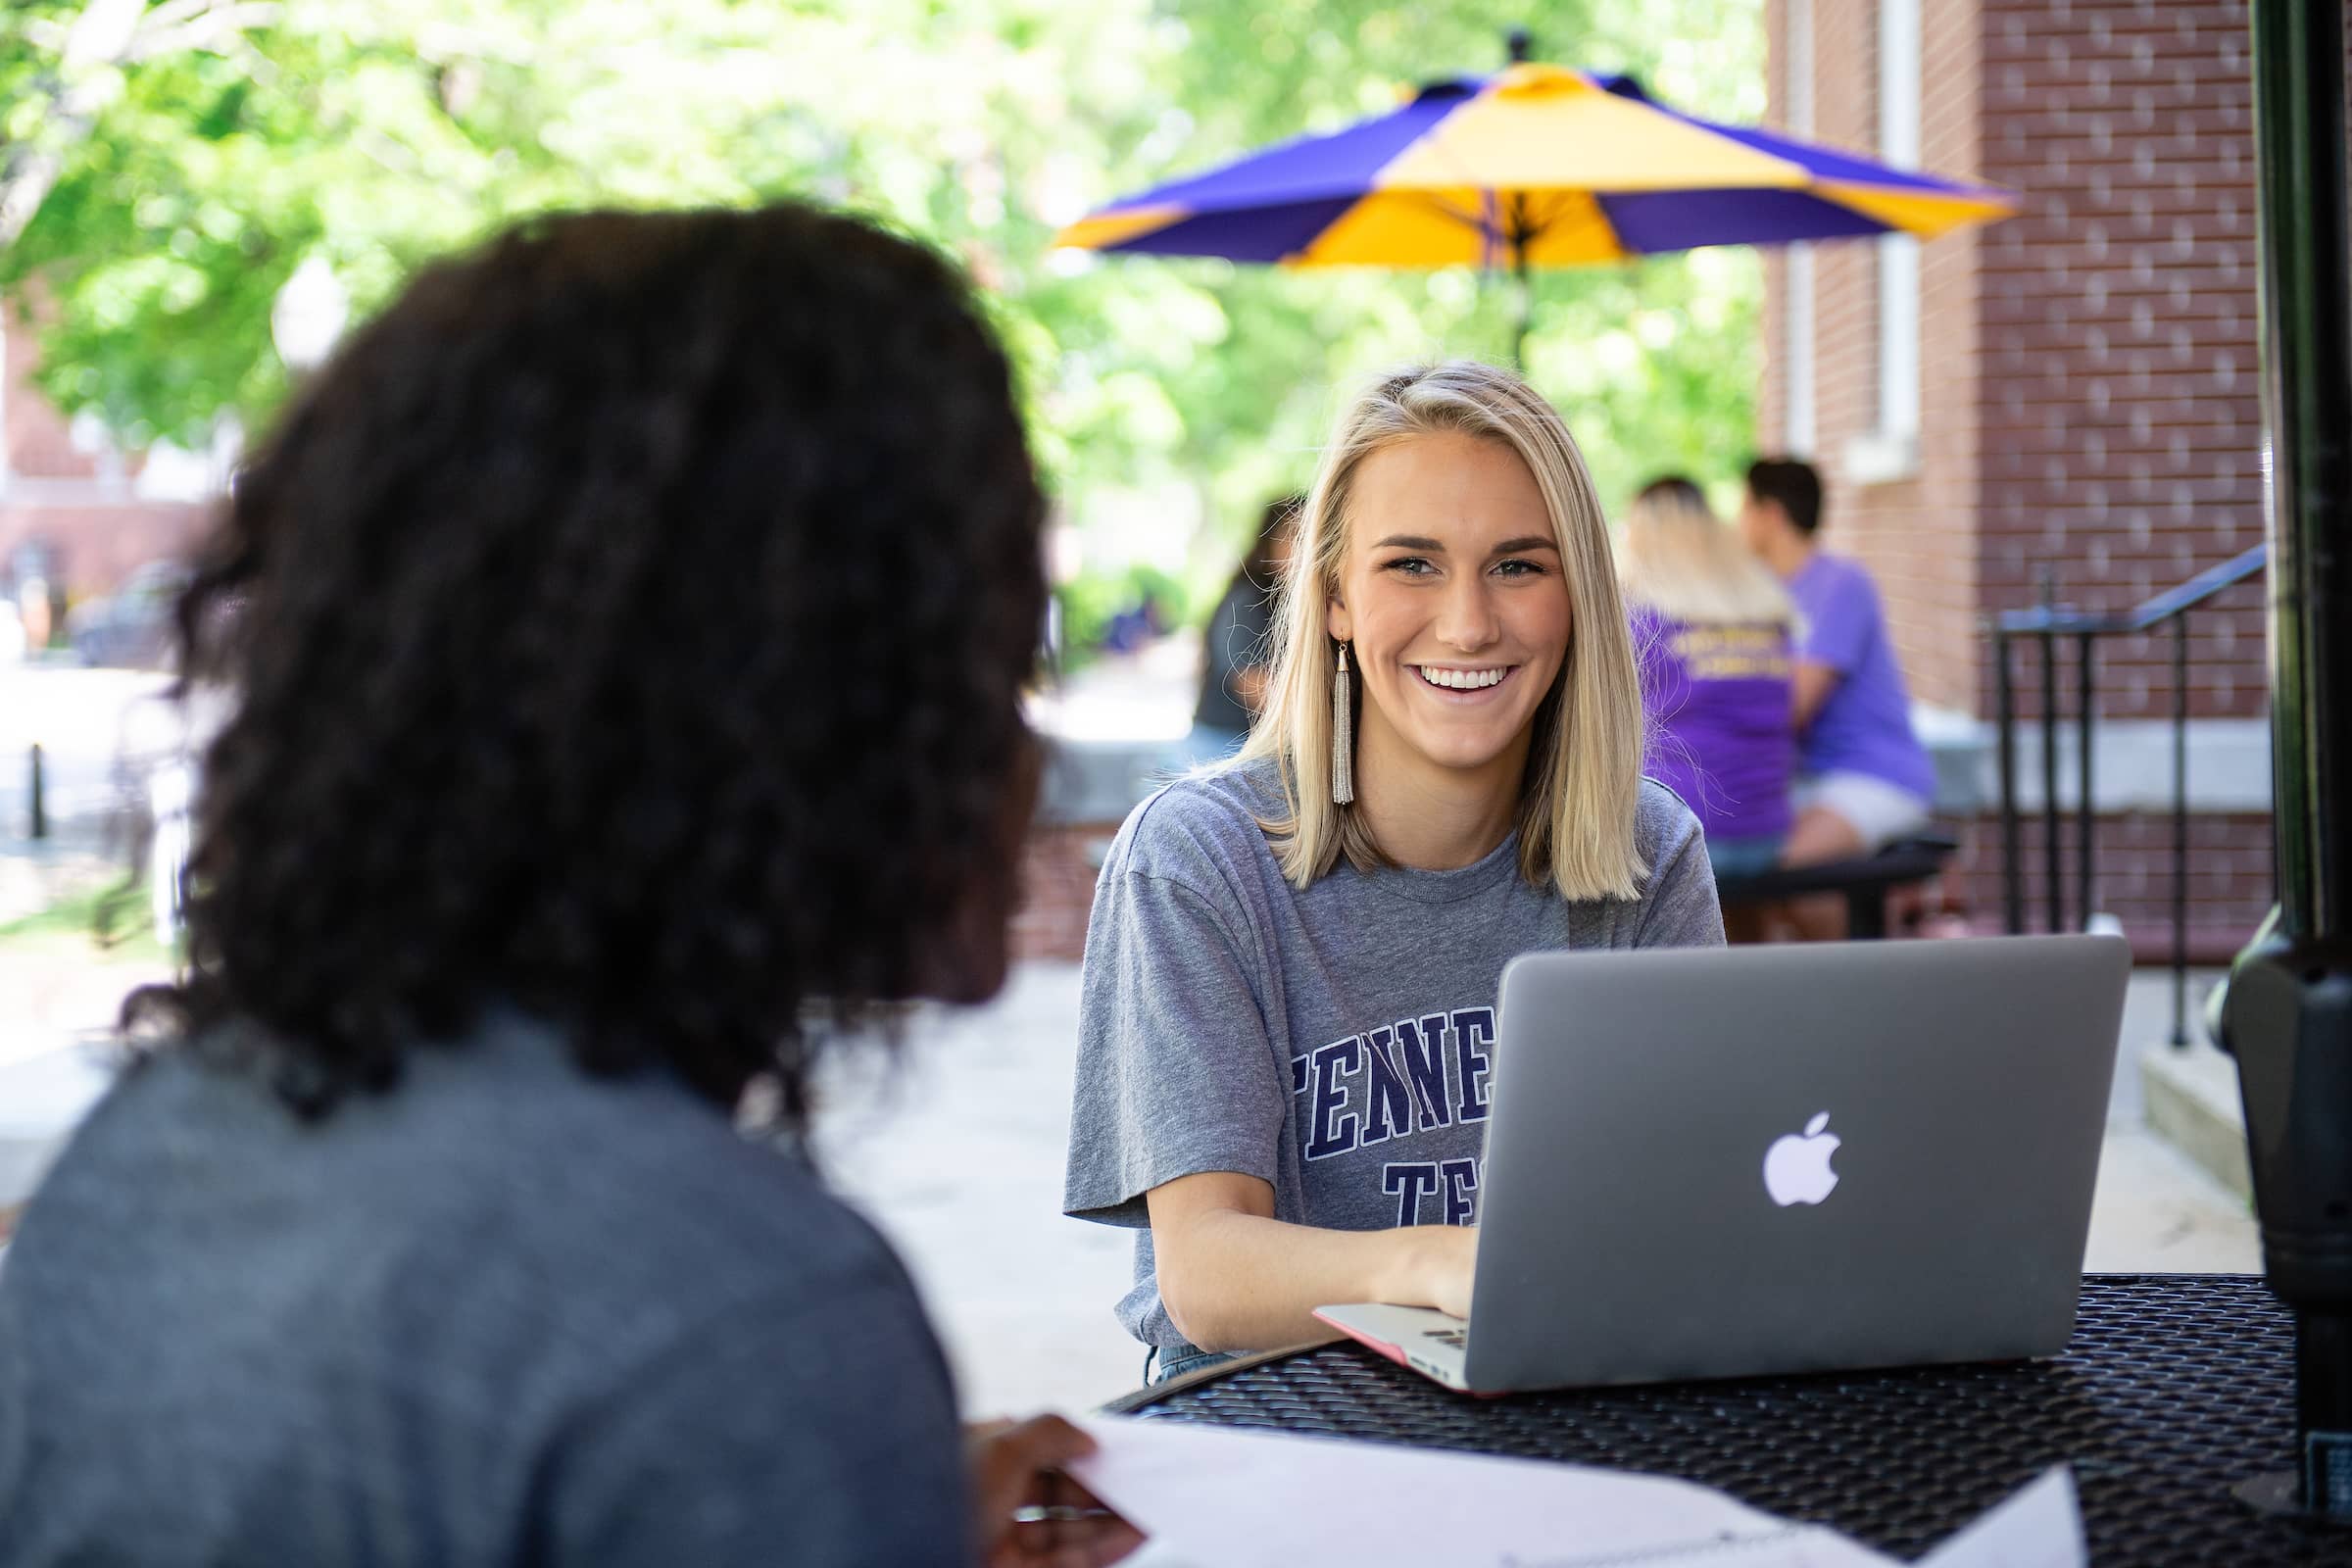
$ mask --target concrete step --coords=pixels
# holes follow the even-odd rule
[[[2252,1202],[2250,1168],[2236,1068],[2233,1059],[2207,1042],[2199,1041],[2180,1048],[2160,1044],[2146,1048],[2137,1059],[2146,1121],[2151,1129],[2238,1197]]]

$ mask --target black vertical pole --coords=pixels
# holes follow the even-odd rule
[[[2046,622],[2039,636],[2041,662],[2041,726],[2044,846],[2043,853],[2046,881],[2047,929],[2054,933],[2066,930],[2062,865],[2063,858],[2059,791],[2056,639]],[[2044,617],[2052,613],[2045,598]]]
[[[2077,896],[2081,924],[2087,925],[2097,906],[2094,891],[2094,799],[2093,739],[2095,709],[2095,680],[2094,636],[2084,631],[2078,636],[2078,792]]]
[[[2188,828],[2187,770],[2188,676],[2188,628],[2185,612],[2173,618],[2173,787],[2172,825],[2174,876],[2172,922],[2173,1026],[2170,1044],[2179,1049],[2189,1045],[2186,1027]]]
[[[2289,930],[2341,936],[2348,931],[2344,900],[2352,895],[2352,673],[2344,662],[2352,656],[2352,514],[2347,514],[2347,436],[2352,433],[2352,310],[2346,305],[2347,211],[2341,0],[2275,0],[2254,8],[2260,213],[2263,226],[2264,385],[2272,531],[2271,614],[2274,728],[2282,924]]]
[[[2270,558],[2269,638],[2278,906],[2265,933],[2239,956],[2225,1003],[2224,1037],[2238,1061],[2267,1278],[2297,1323],[2296,1496],[2310,1509],[2352,1518],[2352,938],[2345,904],[2352,895],[2352,254],[2348,254],[2343,0],[2253,0],[2251,11],[2260,255],[2262,380]]]
[[[28,764],[28,827],[29,837],[34,840],[46,839],[48,832],[45,805],[44,757],[41,745],[36,742],[30,746]]]
[[[2013,936],[2025,933],[2020,814],[2017,800],[2016,719],[2010,637],[1997,623],[1992,639],[1998,717],[1998,749],[2000,775],[2000,812],[2003,877],[2004,929]]]

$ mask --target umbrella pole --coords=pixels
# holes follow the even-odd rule
[[[1532,279],[1524,243],[1515,243],[1513,268],[1515,303],[1515,316],[1512,334],[1512,368],[1524,373],[1526,368],[1525,345],[1532,319]]]
[[[1524,194],[1506,198],[1504,210],[1507,215],[1504,243],[1509,246],[1514,294],[1511,344],[1512,368],[1524,374],[1526,369],[1525,346],[1532,322],[1533,287],[1528,246],[1535,233],[1528,221]]]

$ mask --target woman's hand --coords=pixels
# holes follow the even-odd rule
[[[1430,1224],[1365,1231],[1337,1231],[1275,1220],[1273,1187],[1261,1179],[1229,1172],[1203,1172],[1174,1179],[1147,1193],[1161,1298],[1176,1326],[1192,1344],[1207,1350],[1242,1351],[1322,1343],[1335,1332],[1311,1315],[1317,1306],[1364,1301],[1433,1307],[1463,1317],[1469,1310],[1477,1233],[1475,1228]]]
[[[983,1559],[988,1568],[1102,1568],[1130,1554],[1145,1538],[1060,1472],[1063,1465],[1094,1450],[1094,1442],[1084,1432],[1058,1416],[1044,1415],[1021,1422],[996,1421],[967,1428],[966,1447]]]
[[[1474,1280],[1477,1231],[1475,1226],[1423,1225],[1411,1229],[1422,1250],[1418,1262],[1419,1283],[1411,1294],[1413,1299],[1459,1318],[1469,1318]]]

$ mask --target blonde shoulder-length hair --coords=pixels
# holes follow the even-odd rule
[[[1560,552],[1571,607],[1570,643],[1553,688],[1537,710],[1518,817],[1520,872],[1531,887],[1551,884],[1569,901],[1637,898],[1648,873],[1635,840],[1642,753],[1642,710],[1629,630],[1612,564],[1606,522],[1585,462],[1560,416],[1517,374],[1475,362],[1453,361],[1392,372],[1365,391],[1340,420],[1299,518],[1269,639],[1274,655],[1265,703],[1242,756],[1276,760],[1288,814],[1263,822],[1287,878],[1302,889],[1332,870],[1343,853],[1360,872],[1392,864],[1356,805],[1332,802],[1333,697],[1338,646],[1326,631],[1326,606],[1338,590],[1347,554],[1353,485],[1363,462],[1375,452],[1413,437],[1454,432],[1500,443],[1520,457],[1541,491]]]
[[[1792,625],[1796,613],[1793,602],[1777,577],[1712,511],[1696,485],[1684,477],[1672,476],[1652,481],[1638,494],[1628,511],[1619,555],[1619,575],[1628,604],[1649,608],[1669,619],[1696,625],[1756,624]]]

